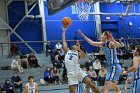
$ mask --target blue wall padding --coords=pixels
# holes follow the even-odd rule
[[[74,36],[75,32],[79,29],[81,29],[84,34],[93,40],[97,41],[96,30],[95,21],[96,21],[93,15],[90,15],[88,21],[79,21],[78,16],[77,14],[72,14],[71,6],[68,7],[63,10],[52,16],[48,16],[48,11],[46,6],[46,2],[44,2],[45,21],[46,27],[46,32],[47,40],[61,40],[62,29],[62,25],[61,20],[66,16],[71,18],[72,19],[72,23],[70,27],[69,26],[66,36],[68,41],[69,40],[74,40]],[[101,15],[101,22],[102,32],[107,30],[112,32],[114,37],[117,38],[123,37],[126,38],[126,33],[129,33],[131,38],[140,38],[140,17],[138,16],[128,16],[124,17],[120,16],[107,16]],[[26,41],[40,41],[42,40],[42,36],[41,21],[40,19],[34,19],[26,18],[15,31]],[[22,1],[13,1],[8,7],[8,11],[9,23],[12,28],[14,28],[20,20],[21,20],[25,13],[25,9],[24,2]],[[127,6],[125,6],[119,3],[111,4],[100,3],[100,11],[104,13],[125,13]],[[138,4],[133,4],[130,10],[130,13],[140,13],[140,5]],[[43,45],[39,43],[35,44],[30,44],[32,48],[39,52],[41,52],[43,48]],[[96,48],[91,46],[85,41],[84,42],[85,46],[84,44],[85,49],[89,52],[94,51],[96,51]],[[33,15],[37,15],[39,14],[38,5],[37,5],[30,14]],[[13,35],[10,37],[11,41],[21,41],[14,35]],[[127,24],[131,21],[133,25],[131,27]],[[106,20],[106,17],[110,17],[110,20]],[[54,48],[55,43],[52,43],[52,44]],[[92,5],[92,9],[94,12],[94,8]],[[69,46],[71,47],[72,46],[72,42]],[[21,46],[25,46],[26,47],[25,45],[21,45]],[[81,38],[80,38],[81,40],[83,39]]]
[[[42,20],[38,19],[25,18],[23,21],[16,30],[16,33],[25,41],[42,41],[42,36],[41,21]],[[13,29],[23,17],[25,13],[24,9],[25,10],[24,2],[22,1],[14,1],[8,6],[9,22],[10,25]],[[29,43],[29,44],[36,52],[41,53],[43,49],[43,44],[41,43]],[[18,44],[19,49],[21,52],[25,52],[22,50],[26,50],[24,51],[28,53],[31,51],[24,45],[26,44]],[[39,14],[38,5],[36,5],[36,7],[32,10],[30,14],[34,15],[38,15]],[[11,42],[18,42],[18,41],[20,42],[19,38],[13,34],[10,38]]]
[[[77,14],[72,14],[71,7],[70,5],[68,8],[67,6],[67,8],[52,16],[48,16],[48,12],[46,11],[48,11],[46,7],[44,7],[45,13],[46,29],[47,40],[61,40],[62,38],[61,39],[62,35],[62,25],[61,21],[65,16],[66,18],[66,16],[71,18],[72,19],[72,23],[70,27],[69,26],[66,36],[68,41],[69,40],[74,40],[74,35],[77,30],[78,32],[78,29],[81,29],[83,33],[93,40],[93,39],[96,40],[96,36],[94,16],[92,15],[89,16],[89,20],[87,21],[79,21],[78,16]],[[95,49],[97,48],[91,46],[84,41],[85,45],[84,44],[85,49],[89,52],[94,50]],[[72,42],[70,45],[71,48],[72,44]],[[83,40],[82,38],[79,39]],[[46,2],[43,3],[46,4]]]

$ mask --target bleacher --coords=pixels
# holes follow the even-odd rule
[[[24,69],[24,74],[19,74],[18,72],[18,74],[22,79],[23,85],[25,85],[26,84],[28,80],[27,79],[29,75],[33,75],[35,78],[35,82],[37,82],[39,86],[39,93],[56,93],[57,90],[57,93],[69,93],[68,90],[68,86],[67,84],[57,85],[52,85],[46,86],[46,85],[44,86],[40,84],[40,79],[44,78],[43,77],[43,72],[46,66],[52,67],[52,65],[50,61],[50,58],[45,56],[45,54],[36,54],[36,55],[38,59],[39,65],[42,67],[40,68],[32,68]],[[9,78],[9,80],[12,75],[13,75],[13,71],[11,70],[0,70],[0,85],[4,85],[2,84],[6,81],[4,80]],[[10,57],[4,56],[0,56],[0,60],[1,58],[0,63],[1,63],[0,67],[7,65],[10,66],[11,62],[12,62],[12,58]],[[82,63],[84,63],[86,59],[82,59],[82,61],[81,59]],[[123,85],[119,85],[122,89],[122,90],[124,89]],[[103,86],[99,86],[99,87],[102,91],[103,87]],[[109,93],[113,93],[112,89]]]

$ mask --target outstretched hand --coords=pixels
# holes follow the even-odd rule
[[[83,34],[81,30],[79,29],[78,28],[78,32],[82,37],[83,35]]]
[[[67,27],[63,27],[65,26],[62,27],[63,31],[65,31],[69,28]]]
[[[76,46],[80,46],[79,41],[80,40],[76,40]]]

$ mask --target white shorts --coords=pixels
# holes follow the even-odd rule
[[[68,78],[68,82],[69,86],[73,85],[77,85],[79,80],[80,81],[82,82],[83,80],[87,75],[83,70],[78,70],[80,71],[76,71],[68,72],[67,76]]]

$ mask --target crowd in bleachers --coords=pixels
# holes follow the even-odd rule
[[[37,58],[33,52],[31,52],[28,56],[28,58],[26,53],[23,53],[19,58],[19,55],[15,55],[13,58],[13,61],[11,63],[11,69],[15,71],[17,71],[17,70],[21,73],[23,73],[23,67],[24,69],[31,68],[35,68],[40,67],[38,63],[38,62]]]
[[[131,50],[134,50],[135,46],[140,45],[140,40],[134,39],[131,40],[131,39],[124,40],[124,38],[122,36],[119,40],[120,44],[121,42],[122,47],[118,49],[118,53],[122,54],[123,53],[127,53],[125,54],[130,53],[134,52]]]
[[[24,73],[24,69],[41,67],[40,66],[38,63],[38,60],[34,53],[32,52],[28,55],[25,53],[20,54],[20,57],[16,55],[19,54],[18,49],[19,48],[15,45],[17,44],[13,44],[11,48],[11,53],[14,58],[12,62],[11,63],[11,68],[14,72],[12,78],[11,76],[11,80],[7,79],[6,79],[4,84],[2,85],[4,86],[0,86],[0,90],[1,90],[5,91],[2,93],[15,93],[12,91],[15,91],[17,87],[18,88],[19,88],[21,93],[23,92],[23,90],[22,79],[18,76],[16,72],[19,71],[20,73]],[[61,44],[60,42],[57,42],[55,46],[55,49],[53,49],[50,43],[51,42],[47,42],[46,49],[46,54],[47,58],[49,55],[51,59],[51,62],[53,65],[52,69],[51,67],[46,66],[46,69],[44,69],[43,75],[43,82],[46,82],[44,83],[40,82],[41,84],[46,85],[59,84],[63,84],[67,83],[67,76],[66,69],[64,63],[64,58],[65,54]],[[99,86],[103,86],[104,84],[105,78],[107,71],[106,67],[107,67],[105,62],[107,61],[105,60],[100,60],[95,54],[94,56],[94,52],[90,52],[92,53],[87,54],[86,61],[85,60],[84,64],[81,64],[81,68],[87,73],[95,85]],[[122,55],[123,54],[133,53],[134,46],[140,44],[140,42],[136,41],[128,42],[129,41],[124,41],[122,37],[119,41],[122,45],[122,48],[118,49],[118,53]],[[119,84],[123,84],[127,77],[126,75],[121,75],[119,80],[118,83]],[[128,68],[124,66],[124,62],[122,58],[120,59],[119,59],[123,69],[124,70],[128,69]],[[84,48],[81,46],[82,49],[86,52]],[[31,77],[31,78],[35,79],[32,77]],[[26,88],[25,86],[24,88]],[[134,43],[135,42],[137,43]],[[28,84],[27,85],[28,87]]]
[[[23,91],[23,87],[22,80],[18,74],[16,73],[18,72],[13,72],[13,77],[12,75],[10,79],[6,79],[4,85],[3,83],[3,88],[1,85],[1,88],[0,88],[2,92],[3,93],[22,93]],[[17,91],[18,90],[20,91]]]
[[[33,87],[31,86],[29,86],[33,84],[34,87],[34,82],[36,86],[38,87],[36,83],[34,81],[34,77],[33,76],[29,76],[29,78],[27,75],[28,79],[28,83],[23,87],[22,79],[21,78],[19,74],[18,76],[18,71],[20,74],[24,74],[24,69],[33,68],[35,68],[40,67],[38,63],[38,60],[34,53],[32,52],[28,55],[25,53],[20,53],[18,50],[18,48],[15,43],[13,44],[12,45],[10,51],[12,53],[10,53],[13,60],[12,60],[11,64],[10,69],[13,70],[13,76],[12,74],[11,78],[5,80],[4,84],[2,85],[0,85],[0,93],[2,92],[3,93],[23,93],[23,89],[24,89],[24,93],[29,93],[26,91],[29,91],[28,89],[30,88],[32,89]],[[36,90],[34,91],[38,91],[38,88],[37,90],[35,86],[35,88]],[[9,68],[7,69],[2,69],[5,70],[9,70]],[[5,78],[7,78],[6,76]],[[30,92],[31,91],[32,91],[31,89]]]
[[[46,46],[46,56],[48,56],[48,53],[51,57],[51,61],[53,65],[53,68],[50,68],[46,67],[46,70],[44,72],[44,79],[47,83],[56,84],[61,84],[65,82],[66,74],[64,62],[64,58],[65,54],[63,49],[62,48],[62,44],[61,46],[60,42],[57,42],[55,46],[55,50],[54,48],[53,50],[49,42],[48,43]],[[49,68],[49,72],[48,70]],[[51,82],[52,81],[54,82]]]

